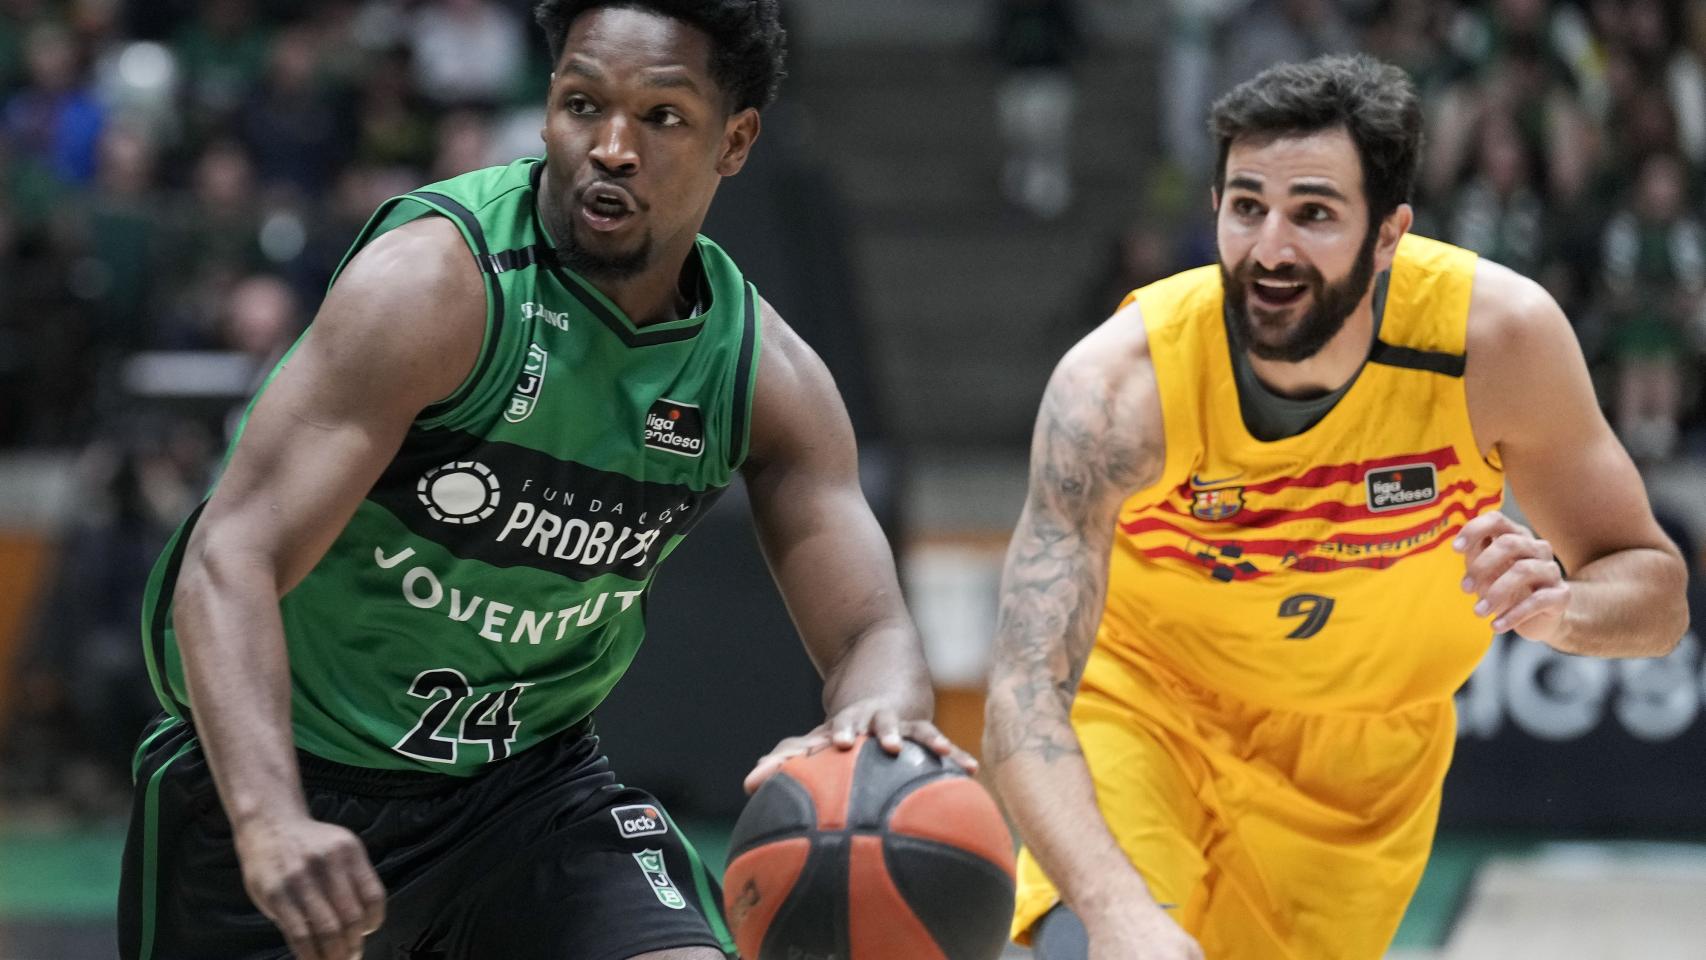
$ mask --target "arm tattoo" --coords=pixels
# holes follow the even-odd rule
[[[1158,437],[1143,437],[1136,405],[1114,388],[1061,384],[1052,386],[1044,398],[1033,446],[1031,480],[1026,506],[1006,557],[990,690],[988,760],[996,765],[1019,753],[1030,753],[1047,762],[1081,752],[1068,715],[1100,622],[1117,511],[1126,494],[1156,479],[1164,453]]]

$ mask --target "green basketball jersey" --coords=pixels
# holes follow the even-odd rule
[[[396,455],[324,557],[280,603],[289,656],[295,741],[302,750],[348,765],[471,774],[590,716],[625,671],[643,638],[647,594],[656,570],[731,479],[745,456],[759,346],[756,294],[721,248],[701,237],[696,245],[701,308],[689,318],[638,328],[591,284],[558,264],[534,207],[542,161],[529,159],[443,181],[385,203],[358,237],[350,256],[385,231],[424,216],[445,216],[458,226],[485,276],[488,308],[485,340],[475,369],[454,395],[422,412]],[[145,643],[154,689],[169,712],[187,719],[189,704],[170,602],[195,512],[177,532],[152,574],[143,613]],[[397,317],[399,336],[406,336],[408,317]]]

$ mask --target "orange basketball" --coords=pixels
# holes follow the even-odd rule
[[[991,796],[957,766],[910,740],[892,757],[874,739],[864,738],[850,751],[828,748],[788,761],[749,801],[734,829],[724,883],[725,907],[736,943],[744,960],[832,957],[848,960],[994,960],[1003,951],[1014,902],[1014,853],[1009,831]]]

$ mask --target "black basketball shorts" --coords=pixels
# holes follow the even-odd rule
[[[618,960],[657,950],[700,945],[735,954],[722,914],[720,888],[667,813],[647,792],[619,785],[588,726],[558,736],[469,779],[348,767],[301,754],[303,778],[311,816],[344,826],[360,836],[388,893],[384,926],[367,940],[363,960]],[[163,717],[152,726],[138,752],[137,780],[123,864],[119,908],[120,955],[125,960],[286,960],[290,955],[278,930],[253,906],[244,889],[231,831],[192,727]]]

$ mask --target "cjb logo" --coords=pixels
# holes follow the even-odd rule
[[[668,825],[660,811],[655,806],[647,804],[618,806],[610,811],[623,838],[634,838],[643,836],[664,834],[668,832]]]

